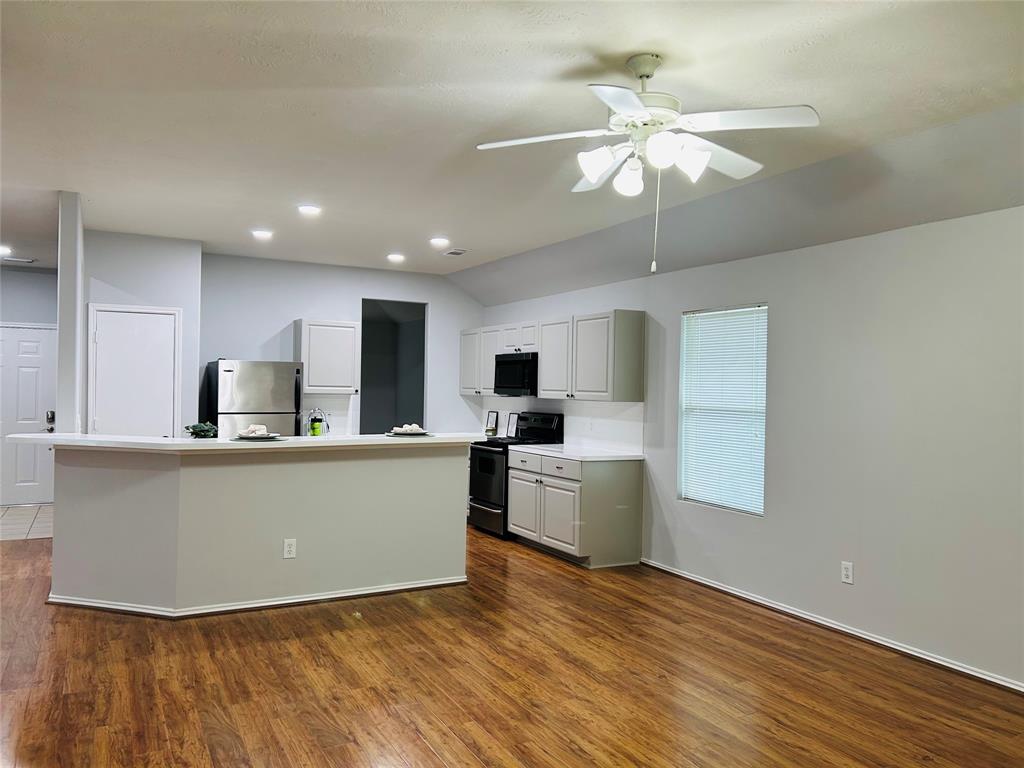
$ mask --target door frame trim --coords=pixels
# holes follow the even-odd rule
[[[94,433],[88,427],[95,421],[95,402],[96,346],[95,337],[97,316],[101,312],[117,312],[135,314],[150,314],[169,315],[175,318],[173,402],[173,432],[177,435],[183,428],[181,421],[182,363],[182,331],[183,309],[174,307],[144,306],[98,303],[88,302],[87,346],[88,350],[87,363],[87,409],[84,433]]]

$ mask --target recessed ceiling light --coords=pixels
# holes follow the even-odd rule
[[[312,204],[302,204],[297,206],[298,211],[302,216],[310,218],[318,217],[322,212],[322,208]]]
[[[0,256],[9,256],[12,252],[11,246],[5,245],[0,245]]]
[[[397,264],[405,262],[405,255],[398,253],[391,253],[387,255],[388,262]]]
[[[252,235],[255,239],[263,241],[270,241],[273,237],[273,231],[265,229],[254,229],[250,231]]]
[[[2,256],[0,258],[3,262],[18,263],[29,264],[33,263],[37,260],[33,258],[22,258],[10,256]]]
[[[434,237],[429,240],[431,246],[436,249],[440,250],[446,248],[450,245],[449,239],[444,237]]]

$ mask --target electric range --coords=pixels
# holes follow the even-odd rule
[[[507,535],[507,485],[508,451],[510,446],[533,444],[563,444],[563,415],[555,413],[524,412],[519,414],[515,436],[493,437],[470,445],[469,522],[476,527],[503,537]]]

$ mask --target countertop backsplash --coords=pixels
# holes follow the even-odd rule
[[[482,397],[484,424],[488,411],[499,411],[498,435],[505,435],[509,412],[533,411],[563,414],[565,418],[564,427],[564,443],[643,453],[644,403],[615,403],[580,401],[564,402],[557,400],[528,397]]]

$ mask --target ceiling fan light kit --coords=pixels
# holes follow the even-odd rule
[[[644,53],[631,56],[625,64],[640,82],[640,91],[616,85],[592,84],[588,88],[609,110],[608,127],[493,142],[477,145],[482,150],[576,138],[621,137],[626,141],[577,153],[577,161],[583,176],[572,189],[573,193],[598,190],[614,175],[612,186],[621,196],[634,197],[644,192],[644,162],[657,172],[651,274],[657,273],[657,251],[662,171],[675,166],[695,184],[709,167],[733,179],[744,179],[760,171],[764,165],[695,134],[706,132],[818,126],[818,113],[808,105],[683,114],[681,101],[671,94],[647,91],[647,83],[663,61],[658,54]]]
[[[625,142],[577,153],[577,160],[584,177],[572,188],[574,192],[592,191],[601,187],[614,175],[613,188],[621,194],[634,197],[643,191],[643,170],[645,164],[660,171],[675,166],[695,183],[708,167],[734,179],[745,179],[764,168],[761,164],[695,134],[705,132],[818,126],[818,113],[807,105],[683,114],[681,100],[672,94],[647,90],[647,84],[663,61],[656,53],[641,53],[628,58],[626,66],[640,82],[640,91],[617,85],[591,84],[588,89],[610,109],[607,127],[478,144],[478,149],[490,149],[576,138],[623,137]],[[613,174],[620,164],[623,169]]]

